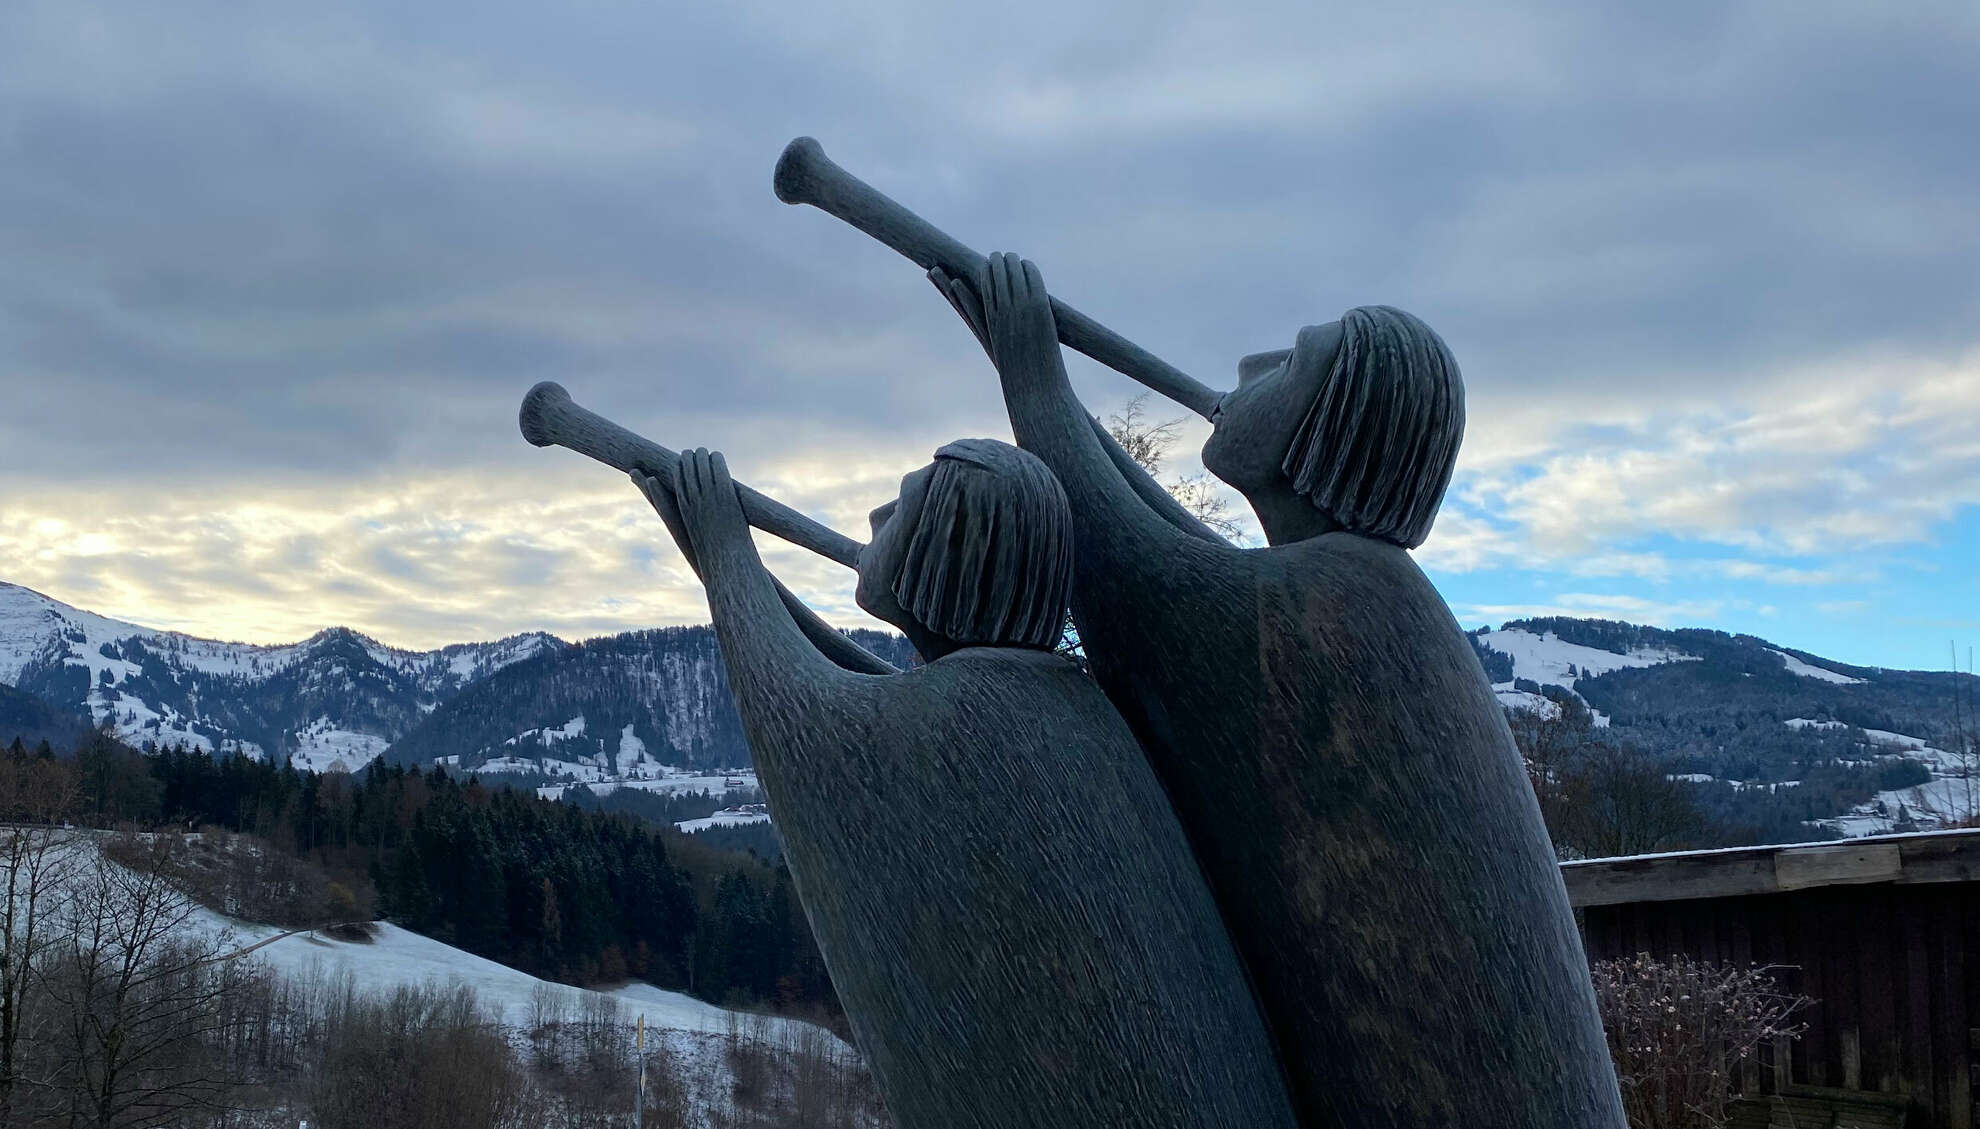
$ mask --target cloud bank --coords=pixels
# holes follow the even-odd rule
[[[20,0],[0,11],[0,575],[107,612],[210,634],[274,640],[340,621],[409,645],[538,628],[577,634],[698,618],[703,607],[660,532],[609,472],[520,443],[513,408],[544,377],[666,444],[722,446],[753,481],[854,532],[893,480],[957,435],[1009,433],[981,356],[911,267],[833,219],[774,201],[768,171],[786,139],[814,133],[842,163],[981,249],[1021,249],[1073,303],[1210,383],[1227,383],[1236,358],[1366,301],[1403,305],[1440,328],[1466,369],[1472,426],[1451,504],[1420,558],[1469,622],[1493,609],[1578,607],[1753,628],[1773,616],[1805,642],[1866,661],[1915,662],[1973,607],[1980,226],[1972,222],[1980,13],[1972,5],[1678,4],[1623,11],[1534,2],[1505,8],[1021,4],[959,12],[916,4],[660,6],[607,2],[570,10],[431,4],[124,5],[90,0]],[[831,572],[789,559],[795,585],[853,623]],[[1075,376],[1096,411],[1116,409],[1132,386],[1082,364]]]

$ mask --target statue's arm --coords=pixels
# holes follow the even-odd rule
[[[1127,452],[1098,419],[1089,415],[1088,419],[1095,435],[1115,468],[1129,487],[1156,515],[1190,536],[1221,545],[1228,545],[1227,541],[1185,508],[1141,466]]]
[[[822,619],[772,574],[771,581],[781,602],[800,631],[824,656],[843,669],[866,674],[899,674],[899,669],[854,642]],[[690,568],[707,584],[683,520],[671,481],[636,471],[632,475],[633,481],[657,512],[674,538]]]
[[[771,579],[783,604],[802,633],[823,654],[842,669],[864,674],[887,675],[901,673],[900,669],[857,643],[818,616],[813,610],[782,584],[773,574]]]
[[[801,625],[757,553],[733,482],[720,455],[701,449],[681,454],[670,496],[690,560],[707,589],[711,616],[733,683],[741,694],[749,687],[774,684],[802,694],[809,687],[829,692],[829,685],[854,676],[826,654]],[[668,513],[661,502],[654,503],[665,519]],[[838,635],[821,622],[816,625],[830,635]],[[649,499],[668,492],[648,490]]]
[[[1048,294],[1036,267],[1009,254],[992,254],[978,278],[966,282],[932,271],[930,275],[976,334],[996,365],[1017,444],[1042,459],[1058,476],[1078,521],[1134,541],[1162,544],[1185,541],[1184,528],[1153,507],[1153,500],[1138,491],[1100,438],[1104,433],[1077,398],[1065,369]],[[1148,480],[1149,487],[1166,497],[1158,485]]]

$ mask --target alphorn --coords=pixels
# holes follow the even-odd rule
[[[679,455],[577,404],[561,385],[547,380],[534,386],[525,396],[519,412],[519,427],[526,440],[537,447],[562,446],[627,473],[639,470],[656,475],[672,475]],[[750,525],[851,568],[856,568],[862,544],[744,485],[736,483],[742,509]]]
[[[974,283],[985,263],[985,258],[831,161],[815,139],[801,136],[788,144],[775,167],[773,186],[779,199],[788,204],[809,204],[843,220],[926,269],[940,267],[951,276]],[[1051,301],[1061,343],[1130,377],[1208,419],[1221,395],[1054,297]]]

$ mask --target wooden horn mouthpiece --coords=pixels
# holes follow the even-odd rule
[[[534,446],[562,446],[629,474],[638,469],[657,476],[671,476],[678,461],[678,454],[578,405],[561,385],[547,380],[532,387],[521,403],[518,420],[523,437]],[[738,482],[737,489],[744,515],[751,525],[850,568],[856,568],[862,544]]]
[[[833,162],[814,138],[800,137],[787,144],[772,175],[776,196],[787,204],[809,204],[843,220],[928,270],[938,266],[953,277],[975,281],[985,262],[985,258]],[[1052,306],[1061,342],[1209,419],[1221,395],[1054,297]]]

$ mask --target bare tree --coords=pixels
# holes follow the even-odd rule
[[[1187,416],[1155,423],[1146,413],[1147,392],[1132,397],[1120,412],[1109,415],[1104,425],[1110,436],[1137,465],[1157,480],[1166,456],[1180,438],[1180,429]],[[1206,474],[1182,476],[1163,485],[1165,490],[1191,515],[1217,534],[1241,545],[1247,541],[1243,530],[1231,512],[1229,502]],[[1076,625],[1068,615],[1057,652],[1085,668],[1085,660]]]
[[[1627,855],[1674,848],[1699,832],[1703,820],[1686,786],[1670,778],[1662,762],[1635,747],[1607,739],[1593,726],[1589,710],[1575,699],[1556,697],[1552,712],[1522,708],[1510,711],[1509,722],[1557,854],[1565,858]]]
[[[230,1093],[240,1081],[214,1051],[241,1014],[227,1002],[260,973],[256,966],[224,959],[233,949],[228,934],[199,928],[199,906],[169,882],[164,861],[167,843],[130,841],[115,862],[97,850],[86,854],[70,878],[59,918],[64,935],[51,954],[39,986],[65,1027],[64,1058],[52,1065],[48,1085],[65,1093],[68,1124],[107,1128],[164,1123],[190,1109],[227,1109]]]
[[[1187,417],[1180,417],[1160,422],[1151,421],[1146,412],[1148,393],[1143,392],[1130,399],[1121,412],[1110,415],[1105,424],[1107,431],[1129,456],[1151,476],[1158,479],[1163,462],[1180,437],[1180,429]],[[1206,474],[1184,475],[1163,486],[1188,512],[1219,535],[1242,543],[1244,536],[1242,529],[1232,514],[1229,502]]]
[[[1579,774],[1582,841],[1592,857],[1631,855],[1677,848],[1699,830],[1701,819],[1685,785],[1670,778],[1663,764],[1636,747],[1600,741],[1585,748]]]
[[[75,832],[58,824],[74,808],[79,794],[73,771],[65,761],[0,753],[0,883],[4,883],[5,904],[0,906],[0,1127],[14,1125],[24,1048],[47,1039],[29,999],[51,948],[59,937],[49,920],[82,848]]]

